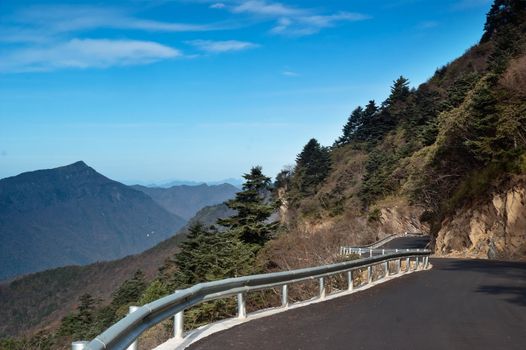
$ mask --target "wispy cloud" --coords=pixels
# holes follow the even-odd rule
[[[371,17],[360,13],[342,11],[330,14],[325,14],[321,13],[317,10],[290,6],[282,3],[263,0],[249,0],[236,3],[235,5],[225,7],[233,13],[238,14],[245,14],[275,21],[275,24],[270,31],[271,33],[292,36],[301,36],[314,34],[325,28],[333,27],[339,23],[365,20]]]
[[[434,28],[438,26],[439,26],[439,22],[430,20],[431,21],[423,21],[417,24],[417,28],[420,29],[429,29]]]
[[[273,3],[265,1],[259,0],[248,0],[250,1],[245,1],[237,5],[232,8],[232,12],[237,13],[248,13],[257,15],[272,16],[298,16],[305,15],[309,12],[307,10],[296,8],[279,3]]]
[[[300,74],[296,72],[289,70],[283,70],[281,74],[288,77],[296,77],[300,76]]]
[[[205,31],[221,29],[221,24],[195,24],[159,21],[137,18],[123,8],[69,5],[48,5],[46,6],[34,6],[20,11],[10,16],[3,16],[3,24],[0,28],[0,41],[9,42],[39,42],[48,41],[53,37],[102,28],[130,30],[176,32]]]
[[[279,19],[277,25],[272,28],[271,32],[275,34],[281,34],[293,36],[301,36],[314,34],[325,28],[328,28],[336,26],[338,22],[351,22],[364,20],[370,18],[367,16],[359,13],[342,12],[330,15],[322,15],[302,16],[294,18],[285,17]]]
[[[213,53],[222,53],[227,52],[238,51],[255,48],[259,47],[259,45],[251,42],[240,41],[234,40],[218,41],[208,40],[194,40],[186,42],[193,46],[202,51]]]
[[[209,8],[216,9],[221,9],[226,7],[227,6],[223,3],[214,3],[209,6]]]
[[[42,71],[50,71],[62,68],[104,68],[112,66],[119,66],[145,64],[165,59],[182,56],[179,50],[150,41],[94,39],[73,39],[68,41],[44,47],[37,47],[18,49],[6,54],[0,62],[0,72],[19,72]]]

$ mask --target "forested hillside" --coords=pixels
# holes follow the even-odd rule
[[[363,232],[372,227],[374,232],[371,237],[389,231],[430,230],[432,234],[448,237],[438,241],[440,252],[463,251],[478,243],[477,254],[486,257],[491,246],[493,256],[512,256],[526,252],[524,229],[515,222],[526,220],[520,212],[520,201],[524,209],[524,194],[521,190],[522,176],[526,171],[526,2],[517,0],[497,0],[491,7],[480,43],[471,48],[461,57],[437,70],[433,77],[417,88],[411,88],[408,78],[401,76],[393,82],[389,97],[383,102],[370,101],[352,112],[343,128],[341,137],[330,147],[322,147],[314,140],[309,141],[298,157],[295,168],[280,173],[280,184],[286,204],[286,220],[291,229],[313,231],[320,225],[343,232],[350,226],[362,227]],[[481,235],[487,242],[474,242],[475,238],[469,235],[469,216],[465,235],[455,242],[455,232],[442,232],[443,225],[464,210],[480,205],[513,188],[512,199],[506,203],[513,206],[519,217],[512,222],[514,232],[506,232],[505,227],[497,236]],[[491,225],[503,218],[489,212],[482,220],[488,221],[477,230],[492,230]],[[516,236],[512,245],[506,235]]]
[[[70,165],[52,169],[33,171],[0,180],[0,280],[23,274],[71,264],[85,264],[97,261],[110,260],[141,252],[171,236],[185,224],[185,220],[167,211],[145,194],[105,177],[81,161]]]
[[[128,256],[122,259],[105,262],[100,262],[84,266],[68,266],[27,275],[12,282],[0,285],[0,338],[7,336],[19,336],[35,334],[39,330],[52,330],[59,326],[61,320],[70,310],[74,309],[82,295],[89,294],[99,304],[106,304],[115,290],[126,280],[132,278],[136,271],[141,271],[144,284],[153,280],[162,264],[176,253],[178,244],[184,240],[190,228],[198,222],[207,227],[216,223],[217,219],[226,217],[234,213],[223,204],[203,208],[176,235],[139,254]]]

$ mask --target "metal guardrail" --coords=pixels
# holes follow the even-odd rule
[[[370,257],[374,256],[383,255],[394,253],[414,251],[418,252],[427,250],[425,249],[378,249],[358,247],[340,247],[340,255],[345,256],[355,254],[362,258],[362,256],[366,256]]]
[[[367,245],[358,246],[355,248],[370,248],[375,249],[389,242],[394,239],[398,238],[407,237],[419,237],[425,235],[421,232],[409,232],[405,232],[400,234],[390,234],[383,238]]]
[[[384,255],[316,267],[280,272],[233,278],[198,284],[137,308],[127,316],[109,328],[90,342],[81,341],[72,343],[72,350],[97,350],[110,349],[114,350],[137,349],[137,339],[143,332],[164,320],[174,316],[174,337],[182,339],[184,335],[183,320],[183,314],[184,310],[203,302],[237,295],[238,318],[243,319],[247,317],[245,302],[246,293],[249,292],[281,287],[281,307],[288,307],[288,285],[294,283],[317,279],[319,283],[319,299],[326,298],[325,278],[342,273],[347,273],[348,287],[349,292],[354,288],[353,275],[355,270],[367,269],[367,283],[373,282],[373,266],[383,265],[384,277],[390,276],[389,262],[396,261],[394,275],[402,274],[401,265],[401,260],[406,259],[406,273],[411,269],[411,261],[415,261],[413,270],[424,269],[428,267],[431,250],[390,252]]]

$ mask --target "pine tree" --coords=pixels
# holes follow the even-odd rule
[[[144,274],[141,270],[137,270],[131,279],[124,281],[122,285],[112,294],[113,299],[111,304],[116,307],[125,306],[131,303],[137,302],[146,288],[146,284]]]
[[[254,261],[255,253],[252,247],[241,242],[236,233],[232,231],[222,232],[207,229],[199,222],[191,226],[185,240],[181,243],[179,252],[167,263],[176,265],[176,271],[171,275],[165,275],[160,278],[156,288],[162,290],[159,284],[163,284],[172,290],[186,288],[198,283],[239,276],[248,274],[254,271]]]
[[[237,193],[235,198],[226,202],[226,205],[231,209],[235,210],[236,214],[228,218],[218,220],[218,224],[228,228],[230,230],[237,232],[242,242],[249,244],[255,244],[261,246],[270,239],[277,226],[276,222],[269,223],[268,220],[277,207],[276,203],[272,202],[271,198],[271,179],[263,174],[261,166],[256,166],[251,169],[250,173],[243,175],[245,181],[241,191]]]
[[[302,151],[296,158],[295,181],[300,193],[303,195],[311,195],[315,193],[318,187],[326,178],[330,172],[331,162],[329,150],[325,147],[322,147],[317,140],[313,138],[305,145]]]
[[[371,135],[374,134],[373,130],[376,126],[375,125],[375,118],[379,111],[379,109],[374,100],[370,100],[366,106],[362,114],[362,121],[359,127],[354,134],[353,139],[360,141],[365,141],[371,138]]]
[[[401,75],[398,79],[393,82],[393,86],[391,88],[391,93],[387,100],[387,105],[392,105],[396,102],[403,101],[408,97],[410,93],[409,84],[409,80],[402,76]]]
[[[351,142],[356,131],[360,128],[363,123],[364,117],[364,111],[362,107],[358,106],[350,115],[347,122],[344,126],[342,130],[342,136],[336,141],[336,145],[338,146],[347,144]]]
[[[96,301],[90,294],[86,293],[79,298],[80,303],[75,313],[70,314],[62,319],[60,327],[58,331],[58,335],[72,336],[78,339],[88,339],[95,335],[96,331],[94,330],[95,312]]]

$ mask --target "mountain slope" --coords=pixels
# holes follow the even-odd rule
[[[96,261],[114,259],[142,251],[171,236],[184,225],[185,220],[168,212],[143,193],[135,190],[103,176],[81,161],[70,165],[53,169],[29,172],[0,180],[0,280],[23,274],[60,266],[75,264],[85,264]]]
[[[222,203],[227,200],[233,198],[239,189],[227,183],[219,185],[212,185],[202,184],[194,186],[183,185],[177,186],[173,186],[169,188],[153,187],[148,187],[137,185],[132,187],[145,193],[170,212],[187,220],[191,218],[203,207]]]
[[[373,240],[386,234],[416,230],[428,232],[439,238],[436,251],[446,254],[454,250],[475,252],[477,257],[515,258],[526,253],[526,237],[522,226],[513,223],[525,220],[519,205],[510,204],[519,215],[511,218],[497,211],[508,206],[490,202],[504,197],[523,198],[513,193],[521,193],[525,183],[519,179],[526,173],[526,0],[496,0],[489,11],[481,41],[456,60],[438,69],[428,81],[416,88],[410,88],[408,80],[401,76],[393,83],[390,96],[380,104],[373,101],[353,111],[342,131],[342,135],[329,150],[331,164],[329,173],[320,181],[307,177],[321,160],[313,158],[312,164],[297,164],[293,171],[281,173],[281,193],[285,203],[283,220],[291,231],[329,232],[344,244]],[[472,235],[458,233],[467,229],[469,218],[480,221],[471,224]],[[454,218],[462,214],[464,218],[461,225]],[[491,215],[480,215],[481,211],[492,211]]]
[[[144,272],[147,280],[151,280],[165,260],[173,255],[177,250],[177,246],[186,235],[188,225],[179,230],[177,234],[159,243],[155,246],[139,254],[125,257],[114,261],[100,262],[84,266],[68,266],[40,272],[21,277],[10,283],[0,284],[0,338],[4,336],[15,336],[32,334],[36,330],[47,328],[52,329],[56,327],[64,316],[75,308],[79,298],[83,294],[88,293],[105,303],[110,297],[112,292],[139,269]],[[207,226],[214,224],[218,219],[230,215],[231,211],[223,204],[203,208],[188,223],[199,222]]]

